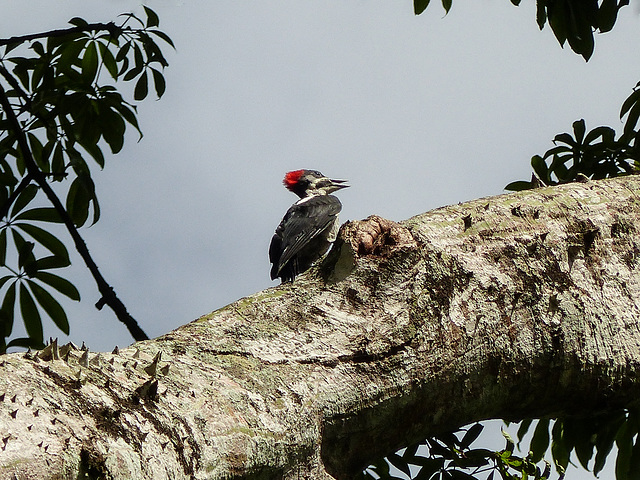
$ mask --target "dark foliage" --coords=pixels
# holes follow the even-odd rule
[[[172,45],[171,39],[158,28],[159,20],[154,11],[144,6],[145,20],[131,13],[123,15],[120,23],[89,23],[80,18],[72,18],[69,28],[0,40],[0,292],[0,353],[13,346],[42,348],[43,344],[42,315],[48,316],[62,332],[69,333],[67,315],[54,295],[61,294],[73,300],[81,300],[77,288],[57,272],[71,264],[67,246],[59,237],[55,224],[63,224],[95,279],[102,297],[95,306],[109,305],[136,339],[145,339],[145,335],[99,272],[78,232],[78,228],[98,221],[101,213],[89,161],[101,168],[105,165],[105,147],[114,155],[122,150],[128,125],[141,134],[135,105],[124,99],[112,83],[133,81],[133,101],[140,101],[147,97],[152,84],[158,98],[166,91],[163,70],[167,63],[158,44],[158,40]],[[24,322],[28,337],[11,339],[15,319],[21,317]]]

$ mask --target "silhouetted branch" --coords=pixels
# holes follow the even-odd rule
[[[26,136],[20,125],[19,121],[12,108],[3,86],[0,83],[0,103],[15,133],[29,175],[38,184],[61,217],[71,236],[78,251],[92,275],[102,296],[98,303],[106,304],[113,310],[117,317],[127,328],[136,341],[145,340],[149,338],[129,313],[112,288],[101,275],[87,248],[86,244],[80,235],[73,221],[60,200],[46,180],[45,174],[38,168],[30,150]]]
[[[116,36],[120,34],[123,30],[122,27],[117,26],[113,21],[108,23],[92,23],[84,26],[80,26],[63,29],[59,29],[38,33],[11,37],[4,39],[0,39],[0,46],[4,46],[23,43],[29,41],[46,38],[58,37],[76,33],[103,31],[105,30]]]

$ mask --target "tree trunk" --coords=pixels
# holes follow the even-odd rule
[[[568,185],[488,198],[431,211],[398,224],[376,217],[343,225],[339,240],[322,265],[289,284],[265,290],[216,311],[159,338],[113,353],[95,353],[53,346],[37,354],[12,354],[0,357],[0,478],[28,478],[203,479],[348,479],[382,455],[433,434],[487,418],[520,419],[526,417],[588,413],[626,406],[639,397],[640,327],[640,274],[637,267],[640,248],[640,177],[631,177]]]

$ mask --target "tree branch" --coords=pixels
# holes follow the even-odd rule
[[[92,275],[102,296],[99,304],[107,304],[113,310],[117,317],[127,328],[136,341],[145,340],[149,338],[131,315],[101,274],[97,266],[93,260],[85,243],[68,213],[62,203],[48,183],[44,174],[38,167],[33,157],[25,134],[20,125],[19,121],[12,108],[3,86],[0,83],[0,104],[5,111],[7,117],[15,133],[28,173],[40,187],[61,217],[74,242],[76,248]]]
[[[18,44],[33,40],[64,36],[77,33],[102,31],[106,30],[116,37],[124,30],[113,22],[108,23],[91,23],[84,26],[79,26],[62,29],[58,29],[45,32],[11,37],[4,39],[0,38],[0,46],[4,46]]]
[[[440,208],[398,224],[376,217],[343,225],[337,243],[323,264],[287,284],[248,296],[150,342],[142,342],[118,352],[94,354],[66,350],[67,360],[52,360],[51,351],[31,356],[12,354],[0,357],[0,394],[11,392],[0,404],[0,463],[0,479],[11,479],[25,472],[36,478],[59,474],[75,478],[92,471],[108,477],[163,480],[173,478],[296,480],[350,479],[372,461],[401,447],[478,420],[587,415],[631,406],[640,397],[640,302],[640,176],[543,188]]]

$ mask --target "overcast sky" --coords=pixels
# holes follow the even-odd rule
[[[99,224],[81,231],[100,269],[148,335],[157,336],[237,299],[277,284],[269,280],[268,245],[276,225],[295,197],[280,185],[285,171],[313,167],[332,177],[348,179],[353,187],[338,194],[344,205],[342,220],[361,219],[375,213],[397,221],[440,206],[502,193],[507,182],[530,177],[529,157],[547,150],[555,133],[569,130],[574,119],[586,118],[588,129],[605,123],[619,129],[619,107],[640,77],[640,26],[636,6],[625,7],[613,32],[597,36],[595,53],[589,64],[568,49],[560,49],[550,29],[537,30],[533,0],[515,8],[508,0],[455,1],[448,16],[435,0],[422,16],[414,17],[411,1],[297,0],[226,1],[148,0],[161,18],[161,28],[173,38],[178,50],[165,49],[169,63],[166,95],[159,101],[149,99],[138,107],[144,138],[137,144],[135,135],[120,154],[107,160],[106,169],[94,173],[103,214]],[[137,0],[4,0],[0,17],[0,34],[4,37],[63,27],[70,18],[78,15],[89,21],[111,21],[121,12],[142,12]],[[132,343],[128,333],[107,308],[100,313],[92,306],[100,297],[76,254],[72,276],[82,292],[83,303],[67,305],[71,323],[71,339],[96,351]],[[45,319],[45,335],[64,337]]]

